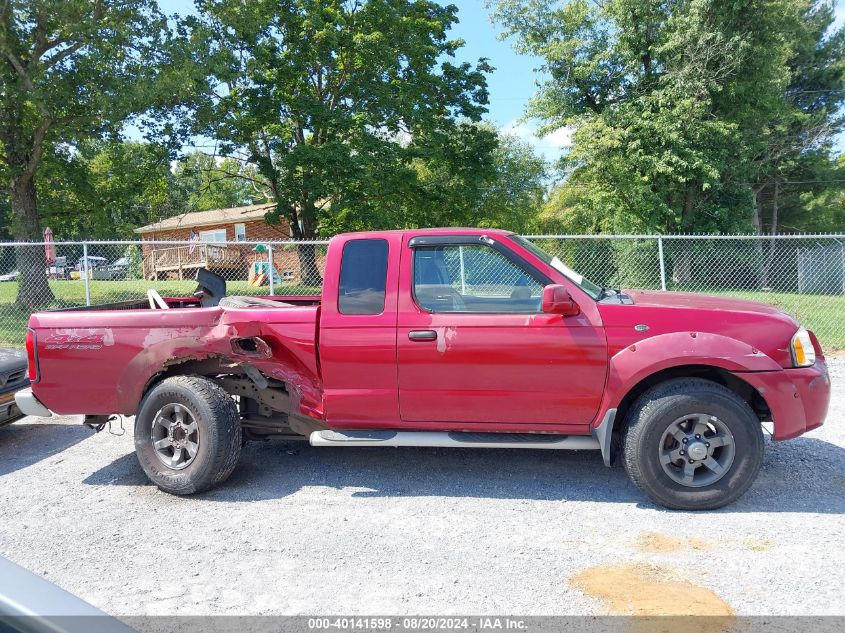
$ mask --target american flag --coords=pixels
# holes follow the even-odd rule
[[[191,243],[189,247],[189,255],[193,255],[195,250],[197,241],[199,240],[199,235],[196,231],[192,229],[190,235],[189,240],[190,238]]]

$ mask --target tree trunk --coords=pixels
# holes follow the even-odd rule
[[[49,286],[46,272],[47,268],[44,246],[15,246],[17,269],[19,273],[16,303],[20,306],[30,309],[42,308],[54,301],[54,296]],[[10,183],[10,194],[11,210],[14,238],[19,241],[40,241],[44,238],[41,234],[37,211],[36,190],[33,176],[24,174],[13,178]]]
[[[759,195],[763,188],[763,185],[758,188],[753,188],[753,206],[752,225],[757,235],[762,234],[762,225]]]
[[[676,285],[689,283],[692,277],[691,254],[689,247],[680,240],[681,244],[677,249],[673,260],[672,279],[674,284]]]
[[[306,286],[321,287],[324,282],[318,264],[318,245],[312,244],[298,244],[297,249],[300,271],[301,283]],[[294,240],[311,240],[316,239],[316,227],[313,219],[313,207],[310,214],[308,209],[304,209],[298,213],[294,213],[292,217],[296,219],[291,227]]]
[[[762,204],[760,195],[764,187],[763,185],[753,190],[754,203],[753,208],[752,224],[757,235],[762,236],[763,232],[762,223],[762,213],[761,206]],[[757,281],[758,288],[762,288],[764,284],[764,257],[762,239],[754,239],[755,253],[755,264],[760,267]]]
[[[302,284],[306,286],[321,287],[323,283],[323,279],[319,269],[317,258],[317,252],[318,246],[314,244],[298,244],[297,248]]]
[[[770,281],[769,276],[776,252],[776,241],[773,236],[769,241],[768,254],[765,262],[763,265],[760,278],[760,289],[767,289],[770,285]],[[779,184],[777,180],[774,183],[774,187],[772,203],[772,216],[771,229],[770,233],[772,236],[776,235],[778,227],[779,199]]]
[[[692,254],[690,248],[680,240],[680,245],[673,259],[672,279],[675,284],[686,284],[690,282],[692,278]],[[693,223],[692,218],[695,200],[695,183],[690,183],[687,187],[684,197],[683,207],[681,213],[681,229],[685,232],[689,231]]]

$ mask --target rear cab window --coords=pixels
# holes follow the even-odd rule
[[[338,299],[338,310],[341,314],[352,315],[376,315],[384,312],[388,260],[388,241],[383,239],[359,239],[347,241],[343,248],[339,280]]]

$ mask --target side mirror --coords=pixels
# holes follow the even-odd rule
[[[579,306],[573,300],[565,286],[561,285],[549,285],[544,287],[542,297],[542,313],[557,314],[565,316],[573,316],[579,314],[580,310]]]

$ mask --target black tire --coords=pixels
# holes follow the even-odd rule
[[[232,473],[238,461],[241,448],[241,430],[239,414],[235,403],[228,393],[215,383],[205,378],[194,376],[176,376],[161,381],[145,396],[137,413],[134,433],[136,454],[142,468],[152,482],[165,492],[178,495],[184,495],[205,491],[226,480]],[[185,458],[186,464],[177,469],[168,466],[155,448],[152,435],[154,421],[159,413],[172,405],[186,409],[196,423],[198,438],[195,453],[192,459]]]
[[[712,381],[696,378],[681,378],[661,383],[642,394],[629,410],[622,438],[623,464],[632,481],[656,503],[671,509],[688,510],[706,510],[719,508],[735,501],[749,489],[758,475],[763,459],[764,442],[760,421],[747,403],[728,389]],[[678,482],[668,474],[661,463],[661,451],[665,451],[665,435],[681,417],[703,414],[715,417],[731,434],[733,447],[730,465],[725,467],[719,479],[708,485],[693,487]],[[680,461],[685,462],[690,455]]]

